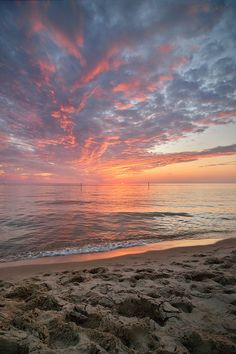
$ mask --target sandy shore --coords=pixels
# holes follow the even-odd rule
[[[97,260],[48,264],[23,264],[0,265],[0,353],[35,353],[46,354],[59,353],[63,354],[78,353],[155,353],[232,354],[236,352],[236,239],[230,239],[206,246],[184,247]]]

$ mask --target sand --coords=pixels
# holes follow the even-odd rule
[[[236,354],[236,239],[228,239],[211,245],[205,246],[175,248],[163,251],[155,251],[102,260],[47,264],[1,265],[0,273],[0,354],[19,353],[49,354],[58,353],[68,354],[73,353],[118,353],[207,354]]]

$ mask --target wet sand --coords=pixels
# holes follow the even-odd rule
[[[70,261],[62,263],[1,264],[0,271],[0,353],[38,353],[42,354],[99,353],[150,353],[209,354],[236,354],[236,239],[228,239],[206,246],[182,247],[104,259],[100,259],[78,262]]]

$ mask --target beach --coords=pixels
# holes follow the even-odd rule
[[[71,353],[174,353],[185,354],[189,353],[204,354],[236,353],[236,238],[230,238],[206,245],[173,248],[116,256],[105,258],[84,260],[80,262],[73,261],[61,262],[62,257],[54,257],[53,262],[46,259],[17,263],[1,263],[0,271],[0,353],[36,353],[40,354]]]
[[[0,0],[0,72],[1,82],[0,105],[0,354],[236,354],[236,107],[235,103],[236,65],[236,0],[27,0]]]

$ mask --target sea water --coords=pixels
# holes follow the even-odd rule
[[[48,256],[101,252],[121,248],[136,246],[163,241],[181,239],[194,239],[211,237],[228,238],[236,229],[236,184],[165,184],[117,185],[83,186],[79,185],[0,185],[0,262]]]

